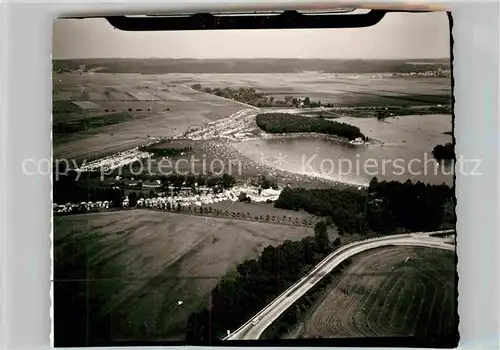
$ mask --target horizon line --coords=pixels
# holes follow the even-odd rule
[[[177,58],[167,57],[81,57],[79,58],[53,58],[52,61],[63,60],[91,60],[108,59],[113,60],[124,59],[122,60],[131,59],[137,59],[141,60],[154,59],[177,60],[281,60],[285,59],[290,60],[383,60],[444,60],[451,60],[451,57],[405,57],[383,58],[313,58],[315,57],[308,58],[286,57],[257,57],[237,58],[233,57],[221,58],[206,58],[184,57]]]

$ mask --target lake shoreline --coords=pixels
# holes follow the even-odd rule
[[[235,146],[236,142],[228,140],[222,140],[206,140],[206,147],[201,147],[210,155],[230,160],[231,161],[237,160],[241,161],[243,171],[240,177],[244,181],[255,177],[262,176],[276,178],[281,188],[284,187],[325,188],[329,188],[333,187],[340,188],[353,188],[366,187],[366,184],[356,184],[322,177],[317,174],[298,173],[281,169],[269,164],[269,162],[264,162],[261,164],[240,152]]]

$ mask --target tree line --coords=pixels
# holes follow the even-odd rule
[[[325,276],[310,289],[300,298],[297,300],[287,309],[267,328],[265,330],[261,336],[261,339],[280,339],[288,333],[298,322],[302,322],[310,311],[320,299],[327,288],[332,289],[332,283],[338,275],[348,267],[352,262],[351,258],[347,258],[340,263],[335,269]],[[345,288],[341,288],[340,292],[348,296],[349,291]]]
[[[256,123],[261,129],[269,133],[301,133],[312,132],[333,135],[353,140],[359,137],[366,139],[358,127],[343,123],[333,121],[318,117],[308,117],[300,115],[281,113],[266,113],[256,115]]]
[[[104,184],[101,178],[103,174],[98,170],[79,172],[67,169],[61,162],[58,169],[53,169],[54,184],[53,182],[54,203],[73,203],[103,201],[113,201],[113,206],[120,206],[125,196],[124,189],[136,191],[137,199],[141,197],[148,198],[156,197],[160,194],[164,196],[178,195],[184,189],[191,189],[191,194],[202,194],[200,187],[206,187],[214,193],[220,193],[234,187],[237,182],[237,178],[229,174],[216,175],[210,174],[180,174],[176,173],[163,175],[146,173],[136,174],[124,174],[120,168],[106,176],[110,181]],[[277,190],[278,186],[276,179],[260,176],[252,179],[252,186],[260,187],[259,194],[262,190],[271,188]],[[144,181],[160,181],[157,188],[144,190]],[[135,181],[131,185],[130,181]]]
[[[312,108],[324,106],[325,107],[333,107],[333,104],[323,103],[320,101],[312,101],[309,97],[301,98],[290,96],[286,96],[282,99],[278,99],[273,96],[269,96],[262,92],[258,92],[255,88],[246,88],[242,87],[238,88],[224,87],[225,88],[215,87],[217,88],[204,87],[200,84],[193,84],[191,87],[195,90],[216,95],[222,97],[235,100],[240,102],[249,104],[258,107],[299,107]]]
[[[314,235],[295,242],[288,240],[277,246],[266,246],[258,258],[247,260],[237,266],[237,273],[235,279],[224,279],[212,290],[209,300],[209,305],[199,312],[193,313],[189,316],[186,330],[186,341],[190,343],[206,344],[213,340],[219,339],[226,335],[227,330],[234,330],[235,326],[243,324],[276,297],[283,292],[324,258],[333,251],[334,247],[341,245],[340,239],[330,242],[327,231],[327,223],[318,221],[314,230]]]

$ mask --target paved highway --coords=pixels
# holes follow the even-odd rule
[[[247,322],[228,336],[222,340],[252,340],[259,339],[263,332],[268,327],[290,306],[310,289],[324,276],[330,272],[343,261],[352,256],[367,250],[385,246],[417,246],[450,250],[455,252],[455,245],[450,243],[450,238],[431,237],[430,233],[419,232],[369,239],[348,244],[338,249],[328,256],[306,275],[284,292]],[[431,233],[453,233],[454,229],[453,230],[437,231]]]

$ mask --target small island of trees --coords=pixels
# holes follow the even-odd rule
[[[359,128],[348,124],[336,122],[319,117],[307,117],[300,115],[281,113],[266,113],[256,115],[256,122],[259,128],[269,133],[303,133],[312,132],[333,135],[352,140],[360,137],[365,140],[367,139],[361,132]]]
[[[433,155],[435,159],[439,161],[444,160],[456,160],[454,145],[453,143],[447,143],[443,146],[444,145],[439,145],[435,146],[432,152]]]

